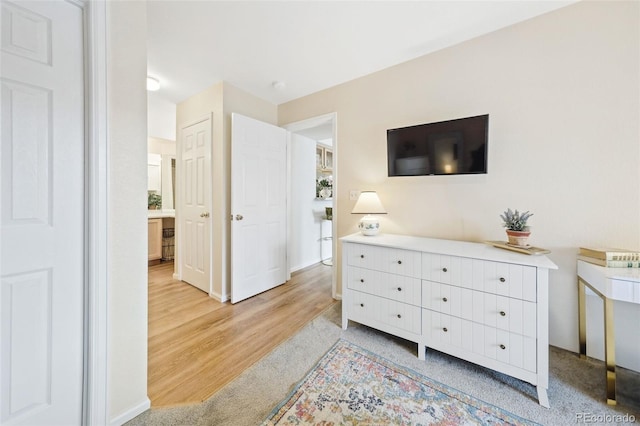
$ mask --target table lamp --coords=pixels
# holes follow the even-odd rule
[[[359,227],[363,235],[371,236],[378,234],[380,225],[379,224],[379,220],[372,214],[387,214],[376,192],[374,191],[362,191],[351,213],[354,214],[365,214],[365,216],[360,220]]]

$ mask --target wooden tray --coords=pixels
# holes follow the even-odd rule
[[[525,254],[532,255],[541,255],[550,253],[550,251],[546,249],[531,246],[526,248],[522,247],[518,247],[510,245],[506,242],[502,241],[486,241],[486,243],[496,247]]]

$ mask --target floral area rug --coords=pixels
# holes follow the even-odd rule
[[[410,370],[397,365],[344,340],[339,340],[324,356],[284,401],[273,410],[263,425],[436,425],[535,425],[533,423],[439,383]]]

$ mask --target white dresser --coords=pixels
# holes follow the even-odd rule
[[[549,407],[546,391],[548,387],[548,271],[558,267],[545,256],[531,256],[499,249],[485,244],[387,234],[373,236],[353,235],[341,238],[343,249],[342,275],[343,297],[342,325],[346,330],[349,319],[417,343],[419,359],[425,359],[425,347],[429,347],[518,378],[536,386],[540,404]]]

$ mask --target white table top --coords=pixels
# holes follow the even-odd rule
[[[604,296],[610,299],[632,303],[640,304],[640,268],[609,268],[592,264],[578,259],[577,264],[577,275],[593,287]]]

